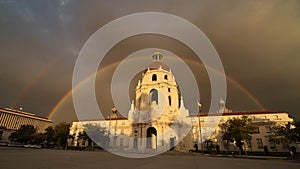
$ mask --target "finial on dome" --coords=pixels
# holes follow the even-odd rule
[[[157,48],[152,56],[154,62],[155,61],[162,61],[163,57],[160,53],[158,49]]]

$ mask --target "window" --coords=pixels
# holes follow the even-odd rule
[[[137,138],[134,138],[134,148],[138,148],[138,142]]]
[[[247,147],[251,149],[252,147],[251,140],[249,139],[247,140],[246,141]]]
[[[270,146],[270,149],[276,149],[276,144],[273,142],[269,142]]]
[[[164,75],[164,79],[167,80],[168,80],[168,76],[166,75]]]
[[[171,107],[171,96],[168,96],[169,104]]]
[[[113,145],[115,148],[117,141],[117,136],[114,136],[113,139]]]
[[[3,131],[0,131],[0,141],[2,138]]]
[[[265,126],[266,130],[266,133],[271,133],[271,126]]]
[[[152,81],[157,81],[157,76],[158,75],[154,74],[152,76]]]
[[[252,134],[259,134],[260,132],[258,125],[254,130],[254,133]]]
[[[273,118],[274,116],[274,120],[279,120],[278,115],[274,115]]]
[[[122,138],[120,138],[120,147],[123,147],[124,141],[124,139]]]
[[[286,142],[282,142],[282,148],[285,149],[289,149],[290,148],[288,143]]]
[[[224,140],[223,141],[224,149],[229,149],[229,145],[228,141]]]
[[[256,139],[257,143],[257,147],[260,148],[258,149],[263,148],[263,143],[261,138],[258,138]]]
[[[141,97],[139,97],[138,102],[139,108],[141,105]]]
[[[150,94],[150,103],[151,105],[153,101],[157,102],[155,103],[158,104],[158,91],[155,89],[153,89],[151,90],[149,96]]]
[[[172,89],[168,88],[168,92],[171,92],[171,90]]]

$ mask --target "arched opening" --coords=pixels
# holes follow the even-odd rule
[[[152,81],[157,81],[157,76],[158,75],[154,74],[152,76]]]
[[[158,91],[156,89],[152,89],[150,92],[149,96],[151,97],[149,98],[150,104],[149,102],[150,106],[154,100],[156,103],[157,105],[158,103]]]
[[[168,96],[169,105],[170,107],[172,103],[171,100],[171,96]]]
[[[157,149],[157,130],[153,127],[149,127],[147,130],[147,148],[150,149]]]
[[[168,75],[164,75],[164,79],[167,80],[168,80]]]

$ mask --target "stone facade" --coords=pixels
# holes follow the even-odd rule
[[[0,142],[9,142],[8,138],[11,133],[17,130],[22,126],[20,125],[30,125],[34,126],[37,130],[37,132],[44,132],[44,131],[48,126],[52,125],[52,121],[46,118],[37,116],[34,114],[22,111],[9,108],[0,108]]]
[[[275,144],[269,141],[269,135],[271,135],[271,127],[276,126],[283,126],[289,122],[293,122],[293,119],[288,116],[288,113],[284,112],[257,111],[242,112],[232,112],[232,111],[222,114],[218,113],[214,113],[210,114],[204,113],[200,115],[196,115],[190,116],[192,119],[192,125],[193,127],[187,138],[183,141],[182,141],[181,145],[186,145],[185,147],[188,149],[194,149],[190,143],[199,144],[199,141],[203,143],[199,145],[199,149],[207,150],[206,143],[209,139],[210,143],[208,144],[218,145],[221,151],[239,151],[237,147],[232,143],[226,141],[222,139],[224,131],[220,126],[228,120],[235,118],[241,118],[245,116],[252,119],[252,123],[258,127],[257,133],[251,134],[252,138],[251,140],[246,142],[244,147],[247,151],[264,152],[264,147],[266,146],[269,152],[288,152],[288,147],[287,143]],[[200,122],[201,129],[199,132],[199,120]],[[299,146],[295,145],[297,148]]]
[[[174,76],[170,68],[162,62],[162,56],[159,52],[155,52],[153,56],[153,61],[143,73],[141,79],[138,83],[135,90],[135,99],[132,103],[128,114],[128,118],[121,118],[115,113],[105,119],[91,120],[77,122],[73,122],[69,134],[74,135],[74,139],[68,141],[70,146],[87,146],[87,144],[78,138],[79,134],[86,130],[87,125],[97,126],[103,131],[102,133],[109,141],[106,147],[110,149],[123,150],[140,150],[143,152],[149,150],[162,152],[171,149],[187,152],[194,149],[196,144],[200,149],[204,149],[208,139],[211,144],[218,145],[221,151],[233,151],[238,149],[232,144],[225,143],[222,139],[223,132],[219,125],[231,118],[239,118],[243,116],[249,116],[259,127],[259,132],[253,135],[252,140],[246,144],[247,151],[264,151],[263,147],[266,146],[272,151],[288,151],[285,146],[274,145],[268,141],[266,136],[268,135],[270,126],[277,125],[283,125],[294,120],[289,118],[287,113],[283,112],[256,111],[252,112],[234,112],[226,108],[224,100],[221,99],[219,103],[219,110],[215,113],[203,113],[195,115],[190,115],[188,110],[186,109]],[[93,141],[97,142],[97,139]]]

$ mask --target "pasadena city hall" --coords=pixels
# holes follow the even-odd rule
[[[281,152],[288,151],[288,145],[284,143],[277,144],[270,142],[267,136],[271,134],[271,127],[274,125],[284,125],[294,120],[285,112],[257,111],[251,111],[235,112],[226,108],[224,100],[220,99],[219,104],[219,111],[212,113],[204,113],[191,114],[185,107],[180,91],[179,87],[171,70],[167,65],[162,62],[163,57],[157,50],[152,57],[153,61],[145,70],[142,74],[141,80],[139,80],[135,90],[135,101],[132,101],[131,107],[128,113],[128,118],[121,117],[115,108],[112,109],[111,115],[104,119],[95,119],[73,122],[70,128],[70,135],[75,136],[67,141],[70,146],[76,146],[83,147],[90,146],[91,143],[78,137],[85,131],[91,136],[93,141],[102,147],[123,151],[162,151],[170,150],[174,149],[178,151],[188,152],[196,147],[203,150],[208,143],[218,146],[220,151],[228,151],[239,150],[235,145],[222,139],[222,136],[224,132],[220,125],[221,124],[232,118],[240,118],[244,116],[251,118],[254,124],[257,124],[258,130],[256,134],[251,134],[252,139],[245,142],[245,147],[247,151],[263,151],[266,146],[270,152],[275,151]],[[95,132],[90,134],[92,126],[102,130],[101,136],[95,136]],[[218,125],[215,125],[217,121]]]

